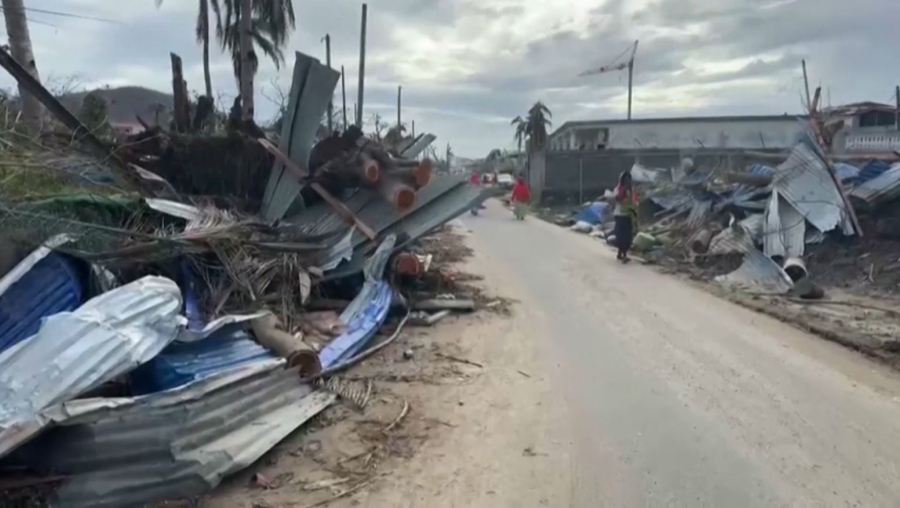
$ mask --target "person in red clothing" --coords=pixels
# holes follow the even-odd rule
[[[472,172],[472,173],[469,180],[470,184],[474,186],[480,186],[481,184],[481,179],[478,173],[476,172]]]
[[[618,249],[617,260],[627,264],[630,260],[628,256],[637,227],[638,211],[638,198],[630,172],[625,172],[620,175],[619,182],[614,192],[614,199],[615,207],[614,211],[615,223],[614,232]]]
[[[518,176],[514,185],[511,196],[511,201],[516,219],[523,220],[528,210],[528,205],[531,199],[530,189],[523,176]]]

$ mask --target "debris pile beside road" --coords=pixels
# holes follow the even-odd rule
[[[453,292],[454,286],[425,237],[486,199],[491,191],[468,185],[462,176],[436,175],[431,160],[418,157],[435,138],[429,134],[386,144],[367,137],[356,127],[320,136],[320,122],[337,81],[336,72],[299,52],[281,136],[250,128],[218,136],[169,132],[158,125],[121,146],[96,137],[1,50],[0,64],[25,84],[70,132],[68,143],[58,134],[35,140],[5,139],[3,184],[23,176],[23,187],[0,189],[0,280],[0,477],[23,480],[0,484],[0,499],[20,499],[24,490],[49,484],[53,501],[66,506],[128,506],[202,494],[256,460],[336,399],[327,378],[356,364],[392,341],[374,339],[388,322],[396,339],[411,316],[430,326],[450,313],[491,306]],[[35,175],[45,176],[53,188],[44,188]]]
[[[643,260],[722,286],[722,294],[754,308],[816,329],[820,334],[898,364],[896,332],[900,327],[897,316],[872,301],[895,299],[900,291],[900,223],[895,217],[900,205],[900,163],[889,164],[880,159],[855,160],[848,156],[835,163],[810,133],[799,141],[780,164],[769,165],[773,154],[760,154],[760,161],[742,169],[723,164],[695,168],[689,159],[676,168],[646,168],[637,161],[631,171],[640,200],[639,231],[632,247]],[[615,244],[610,191],[573,214],[548,217],[557,224]],[[843,312],[810,310],[809,302],[821,302],[820,307],[839,305]]]

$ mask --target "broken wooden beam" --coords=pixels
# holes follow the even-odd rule
[[[330,194],[324,187],[317,183],[311,183],[310,187],[318,194],[341,216],[346,220],[352,223],[370,240],[375,241],[377,236],[373,229],[367,225],[343,203]],[[295,174],[299,178],[305,178],[309,175],[273,144],[265,138],[258,138],[257,142],[287,168]]]
[[[187,132],[190,124],[189,100],[188,100],[186,83],[183,77],[182,61],[181,57],[174,53],[170,53],[172,69],[173,101],[175,131],[182,133]]]

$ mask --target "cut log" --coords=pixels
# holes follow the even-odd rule
[[[300,377],[304,378],[319,374],[322,368],[319,358],[315,351],[300,339],[280,329],[278,318],[271,314],[252,320],[252,329],[259,343],[280,357],[287,359],[289,367],[299,367]]]

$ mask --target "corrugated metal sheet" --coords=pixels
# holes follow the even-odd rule
[[[791,280],[781,267],[761,252],[755,249],[751,249],[745,255],[742,265],[735,272],[715,278],[719,283],[739,289],[750,291],[775,294],[784,294],[794,286]]]
[[[134,391],[138,395],[158,392],[178,387],[221,372],[238,368],[251,364],[266,363],[273,365],[285,364],[285,360],[275,355],[255,342],[241,325],[230,325],[214,333],[206,339],[190,343],[173,343],[154,358],[131,373],[131,384]]]
[[[900,198],[900,165],[896,165],[879,176],[858,186],[850,193],[850,197],[859,202],[864,206],[868,208],[873,208],[896,199]]]
[[[332,98],[340,73],[323,65],[316,58],[297,52],[289,101],[283,120],[283,126],[280,147],[281,151],[302,168],[308,168],[309,157],[322,116]],[[269,178],[264,196],[262,214],[269,219],[279,219],[283,217],[295,200],[303,186],[299,178],[282,164],[276,160]]]
[[[448,191],[409,212],[379,231],[379,235],[394,234],[399,238],[404,237],[405,241],[396,245],[395,250],[404,248],[413,242],[466,212],[492,195],[496,190],[479,188],[466,184],[454,186]],[[359,272],[364,265],[365,257],[371,250],[373,244],[364,244],[357,248],[351,261],[327,275],[326,279],[351,275]]]
[[[415,206],[404,214],[397,211],[377,193],[362,188],[344,198],[343,202],[380,236],[405,232],[416,238],[453,219],[490,196],[493,191],[468,185],[464,175],[441,175],[418,191]],[[320,266],[336,266],[336,273],[329,274],[329,278],[355,273],[362,269],[365,257],[376,248],[360,231],[352,232],[351,242],[354,252],[349,264],[337,265],[347,254],[346,249],[335,247],[340,242],[346,242],[345,236],[351,227],[325,203],[318,203],[291,220],[302,233],[315,236],[331,234],[333,245],[315,262]]]
[[[0,281],[0,352],[37,333],[43,319],[56,313],[73,310],[84,302],[87,282],[88,266],[84,263],[62,254],[53,252],[49,246],[43,246],[30,254]]]
[[[435,135],[429,133],[422,136],[410,147],[404,150],[401,155],[406,158],[416,158],[430,145],[437,139]]]
[[[817,151],[810,145],[811,141],[805,140],[796,145],[787,161],[778,166],[772,188],[778,190],[783,198],[814,226],[824,233],[839,227],[843,228],[844,234],[853,234],[853,227],[840,194],[831,176],[827,166]]]
[[[802,256],[805,249],[806,221],[792,205],[782,198],[777,190],[773,190],[766,210],[763,233],[763,251],[769,258],[778,257],[784,259]]]
[[[179,314],[182,302],[180,290],[173,281],[159,277],[146,277],[92,299],[73,312],[61,313],[47,318],[37,335],[0,354],[0,457],[38,432],[48,421],[41,413],[48,408],[66,401],[120,375],[153,358],[175,338],[185,321]]]
[[[707,217],[711,214],[713,202],[711,200],[703,201],[695,200],[693,204],[687,220],[688,227],[692,228],[696,228],[702,225]]]
[[[37,469],[49,468],[72,477],[58,490],[58,507],[136,507],[167,499],[199,495],[212,489],[225,477],[247,467],[308,420],[334,401],[333,394],[312,391],[309,386],[301,383],[295,371],[277,367],[257,365],[210,377],[177,389],[135,398],[74,401],[60,407],[55,416],[62,426],[19,451],[18,460]]]
[[[386,264],[395,247],[396,239],[395,235],[389,235],[382,243],[376,252],[366,263],[364,270],[366,280],[360,292],[340,317],[348,330],[331,342],[318,354],[322,367],[326,369],[352,357],[371,339],[385,321],[389,310],[393,295],[393,290],[389,283],[382,279]]]

